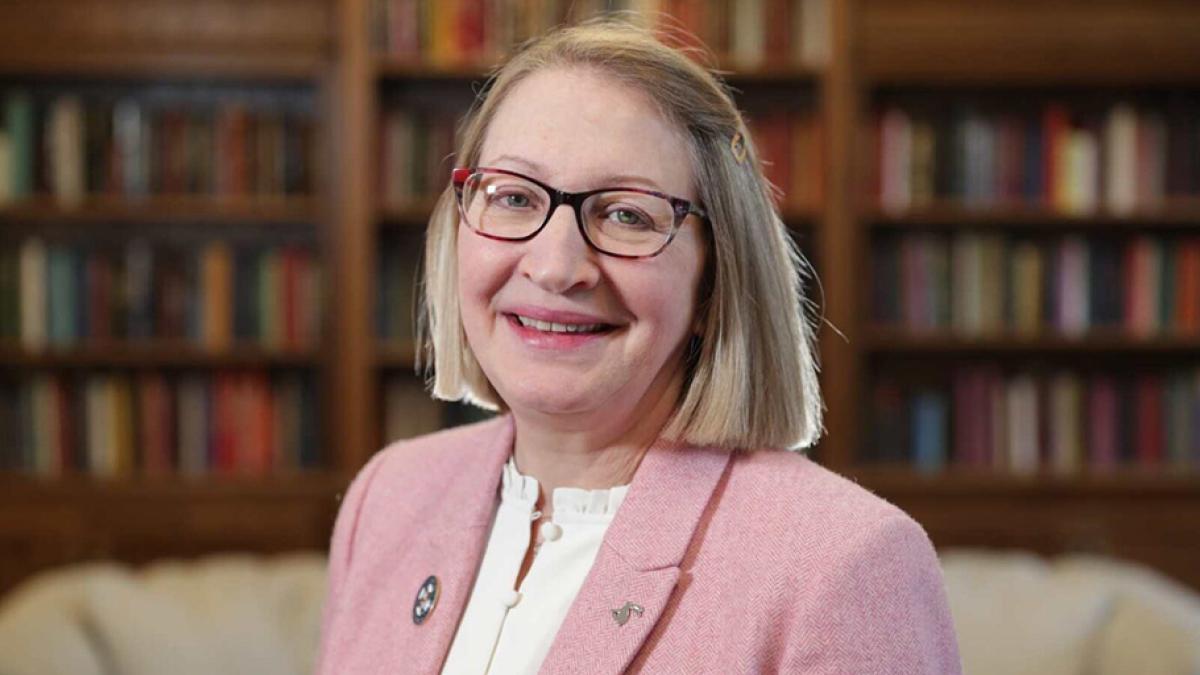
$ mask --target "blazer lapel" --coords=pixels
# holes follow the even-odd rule
[[[624,672],[662,616],[680,575],[679,565],[730,458],[729,450],[656,445],[647,452],[613,521],[590,572],[571,607],[541,668],[542,673],[614,674]],[[622,625],[613,614],[624,607],[628,613]]]
[[[440,476],[448,485],[442,502],[448,510],[429,520],[426,534],[412,544],[417,547],[411,564],[404,565],[415,576],[400,583],[395,612],[407,617],[411,610],[418,590],[428,575],[437,576],[439,584],[439,595],[433,610],[421,625],[417,625],[409,618],[404,619],[405,631],[394,643],[393,660],[394,672],[437,672],[441,669],[472,589],[485,547],[488,530],[495,507],[502,467],[511,452],[513,437],[511,417],[498,419],[494,437],[487,440],[486,454],[474,456],[469,464],[455,468],[462,472],[452,476]]]

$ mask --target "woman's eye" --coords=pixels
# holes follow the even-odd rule
[[[518,209],[526,209],[534,206],[534,200],[531,195],[525,192],[509,190],[510,191],[498,191],[492,192],[489,196],[489,203],[497,205],[505,208]]]
[[[617,209],[610,212],[609,217],[619,224],[627,227],[648,225],[647,221],[636,211],[629,209]]]

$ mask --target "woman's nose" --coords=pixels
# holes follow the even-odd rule
[[[595,258],[596,254],[584,240],[577,224],[574,209],[564,204],[555,209],[545,227],[532,239],[525,243],[525,251],[520,262],[519,272],[550,293],[563,294],[571,290],[593,287],[599,280],[599,271]]]

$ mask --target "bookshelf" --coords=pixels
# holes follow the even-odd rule
[[[1111,325],[1078,332],[997,330],[965,332],[946,321],[920,331],[876,321],[869,259],[880,242],[920,235],[946,242],[981,236],[1051,248],[1064,239],[1126,243],[1139,237],[1172,242],[1200,237],[1200,196],[1178,194],[1149,207],[1065,211],[1034,200],[996,200],[976,206],[936,193],[906,208],[885,207],[877,197],[877,113],[888,104],[930,106],[963,102],[1003,109],[1008,100],[1112,103],[1127,99],[1150,110],[1168,95],[1195,101],[1200,93],[1200,9],[1175,0],[1023,3],[988,0],[964,5],[946,0],[828,0],[816,11],[809,0],[753,2],[770,17],[787,4],[789,21],[723,17],[709,8],[733,3],[575,1],[539,3],[546,15],[476,17],[464,23],[470,38],[460,50],[420,44],[420,35],[448,35],[452,24],[372,18],[421,3],[384,0],[250,0],[237,7],[218,0],[140,0],[116,5],[95,0],[20,0],[0,8],[0,87],[80,86],[124,91],[161,86],[300,91],[311,105],[316,138],[313,191],[282,195],[148,194],[141,198],[86,194],[67,206],[43,195],[0,205],[0,249],[35,235],[60,243],[85,234],[118,248],[144,237],[186,249],[218,238],[237,245],[309,245],[321,261],[325,313],[320,340],[299,348],[268,347],[255,340],[229,340],[220,348],[169,338],[67,344],[32,353],[11,342],[0,343],[0,368],[7,374],[202,376],[247,371],[310,376],[316,384],[322,428],[316,468],[255,475],[131,475],[100,481],[79,473],[53,478],[5,473],[0,478],[0,590],[40,567],[104,555],[131,561],[228,549],[324,548],[340,494],[353,474],[386,440],[467,419],[463,410],[422,400],[412,367],[417,353],[402,319],[412,290],[402,283],[423,247],[422,230],[433,203],[426,187],[390,194],[384,167],[389,133],[412,134],[414,113],[429,113],[445,142],[502,45],[560,21],[568,4],[581,16],[602,6],[661,9],[709,41],[760,135],[785,134],[794,145],[797,125],[770,119],[780,109],[820,135],[776,157],[772,169],[800,157],[776,183],[785,188],[784,219],[820,273],[824,318],[820,339],[828,433],[814,453],[818,460],[909,510],[940,545],[1019,547],[1047,553],[1084,549],[1141,560],[1199,588],[1200,552],[1178,544],[1200,536],[1200,469],[1117,464],[1104,471],[1011,471],[946,461],[938,471],[869,459],[874,391],[882,375],[904,384],[949,386],[956,370],[982,367],[1040,382],[1064,371],[1078,374],[1084,391],[1092,373],[1165,373],[1200,368],[1200,337],[1169,329],[1141,336]],[[801,41],[825,56],[800,55],[787,28],[806,13],[819,31]],[[419,162],[434,184],[447,169],[446,150]],[[401,35],[407,46],[390,48],[381,33]],[[413,163],[398,142],[398,165]],[[409,412],[399,422],[387,409]]]
[[[1030,6],[994,1],[970,4],[860,0],[851,9],[855,26],[851,79],[856,200],[850,220],[858,250],[875,257],[870,273],[850,281],[859,311],[853,400],[872,414],[870,425],[840,427],[848,474],[909,511],[927,528],[936,544],[1026,548],[1045,553],[1088,550],[1143,561],[1196,587],[1200,552],[1179,542],[1195,540],[1200,519],[1200,458],[1194,447],[1200,341],[1192,315],[1200,311],[1189,250],[1200,226],[1195,200],[1199,187],[1177,149],[1188,144],[1189,128],[1174,121],[1177,111],[1194,110],[1200,83],[1196,47],[1184,35],[1200,26],[1197,8],[1173,2],[1077,4],[1063,1]],[[1049,162],[1021,162],[1014,147],[1055,154]],[[902,176],[889,161],[911,169]]]
[[[100,557],[140,563],[161,557],[227,550],[275,551],[324,547],[348,469],[331,449],[341,423],[327,412],[328,374],[338,362],[321,307],[329,241],[336,230],[327,161],[335,38],[329,27],[334,8],[330,2],[255,0],[246,3],[145,1],[125,3],[55,0],[6,3],[0,10],[0,93],[5,109],[0,198],[0,387],[3,411],[0,486],[0,590],[44,567]]]

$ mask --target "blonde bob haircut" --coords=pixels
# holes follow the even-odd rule
[[[709,219],[707,264],[696,310],[700,332],[686,347],[687,376],[677,408],[661,434],[664,439],[686,444],[740,449],[809,447],[821,435],[823,408],[818,385],[813,326],[802,288],[810,269],[796,248],[774,206],[772,188],[759,169],[758,156],[743,119],[721,79],[682,52],[659,41],[651,31],[619,19],[605,18],[555,30],[522,46],[490,77],[462,126],[457,166],[475,166],[495,110],[521,81],[533,73],[550,68],[585,68],[604,74],[646,95],[686,138],[694,186]],[[428,227],[424,266],[424,295],[418,330],[422,347],[419,366],[432,378],[432,395],[445,400],[461,400],[497,411],[507,407],[486,377],[467,342],[460,315],[456,252],[459,217],[452,186],[440,194]]]

